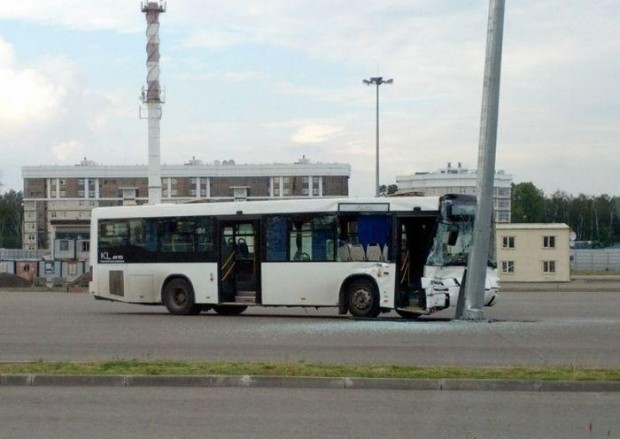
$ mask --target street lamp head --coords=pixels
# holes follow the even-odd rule
[[[364,84],[369,85],[375,84],[378,86],[384,84],[392,84],[394,79],[390,79],[384,80],[383,77],[372,77],[368,79],[364,79],[363,82]]]

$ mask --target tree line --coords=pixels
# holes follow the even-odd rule
[[[620,242],[620,197],[605,194],[596,196],[581,194],[574,196],[562,191],[557,191],[548,196],[531,182],[512,184],[511,203],[511,223],[566,223],[576,235],[576,241],[586,241],[594,248],[603,248]]]
[[[23,196],[22,192],[16,192],[12,190],[2,195],[0,193],[0,248],[21,248],[22,246],[23,201]]]

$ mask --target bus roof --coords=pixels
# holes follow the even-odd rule
[[[439,197],[387,197],[385,198],[328,198],[273,200],[255,201],[238,201],[203,203],[167,204],[132,206],[100,207],[92,209],[92,219],[105,218],[162,217],[202,215],[229,215],[242,214],[246,215],[267,214],[281,214],[323,212],[363,212],[372,213],[426,211],[439,211]]]

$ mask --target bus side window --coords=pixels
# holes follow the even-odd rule
[[[286,244],[287,234],[287,217],[270,217],[266,219],[266,261],[271,262],[282,261],[286,261],[286,252],[287,248]]]

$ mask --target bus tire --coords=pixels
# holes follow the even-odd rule
[[[168,311],[174,315],[194,315],[199,314],[202,306],[196,305],[194,292],[192,286],[187,280],[180,278],[174,278],[165,285],[162,295],[162,300]]]
[[[368,317],[373,318],[378,316],[380,311],[378,294],[374,285],[370,280],[364,279],[359,279],[352,282],[349,286],[347,292],[347,303],[350,313],[355,317]]]
[[[228,316],[234,316],[239,315],[244,312],[248,307],[244,305],[218,305],[213,307],[214,311],[219,315]]]

